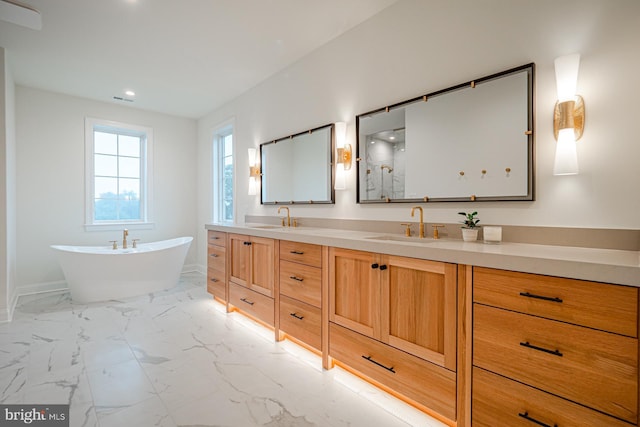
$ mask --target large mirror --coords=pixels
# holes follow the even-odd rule
[[[481,78],[357,116],[358,203],[366,203],[505,200],[533,200],[533,129],[534,63]]]
[[[334,197],[332,171],[334,125],[330,124],[269,142],[260,145],[262,174],[261,197],[262,204],[334,203]]]

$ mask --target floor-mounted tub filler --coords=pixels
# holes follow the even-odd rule
[[[113,249],[109,247],[73,246],[51,245],[56,252],[73,300],[80,303],[110,300],[136,296],[171,288],[177,285],[193,237],[182,237],[173,239],[149,243],[138,244],[136,248],[122,249]]]

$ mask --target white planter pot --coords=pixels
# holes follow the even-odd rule
[[[462,233],[463,241],[476,241],[478,237],[478,233],[479,229],[477,228],[462,228]]]

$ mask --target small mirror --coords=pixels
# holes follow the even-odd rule
[[[262,204],[289,204],[320,203],[334,203],[334,197],[332,173],[334,125],[331,124],[262,144],[261,145],[262,178],[261,199]]]
[[[533,83],[534,63],[523,66],[452,87],[357,116],[358,140],[358,203],[437,201],[524,200],[533,200]]]

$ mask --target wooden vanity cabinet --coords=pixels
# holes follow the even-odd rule
[[[207,235],[208,242],[207,247],[207,291],[216,298],[224,302],[228,301],[226,281],[226,233],[210,230],[208,230]]]
[[[228,241],[230,261],[230,274],[229,281],[248,288],[252,290],[273,298],[274,294],[275,270],[274,264],[275,254],[275,242],[273,239],[244,235],[234,234],[229,234]]]
[[[279,327],[281,331],[317,350],[321,350],[322,312],[322,247],[318,245],[280,240],[279,251]]]
[[[452,264],[336,248],[329,249],[329,321],[329,355],[337,361],[347,365],[377,382],[430,409],[451,420],[456,420],[457,265]]]
[[[473,278],[473,345],[472,420],[474,426],[515,425],[542,425],[609,426],[638,425],[638,288],[474,267]]]
[[[229,302],[235,307],[271,326],[275,324],[274,296],[275,288],[275,257],[277,242],[273,239],[229,233],[227,240],[227,248],[229,260]]]

